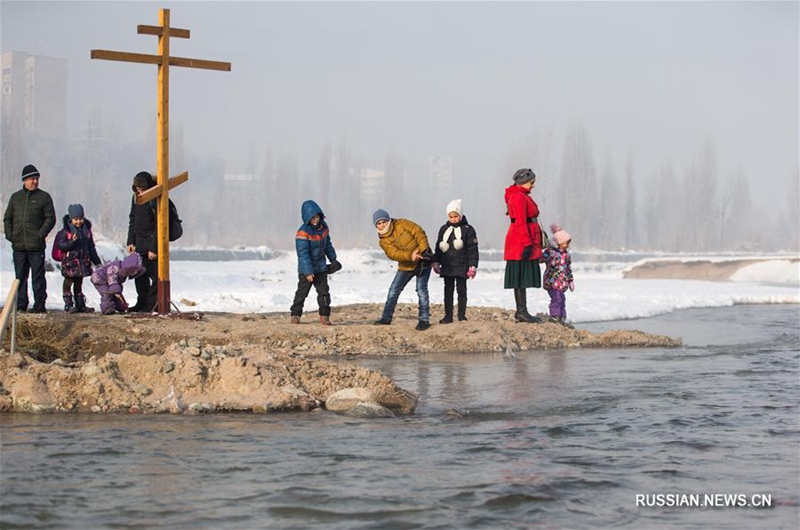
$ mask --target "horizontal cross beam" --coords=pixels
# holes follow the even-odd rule
[[[137,25],[137,34],[143,34],[161,36],[163,33],[163,29],[161,26]],[[190,30],[170,27],[169,32],[170,37],[190,39]]]
[[[136,196],[136,203],[140,205],[148,202],[158,197],[162,194],[162,190],[161,185],[157,185]],[[188,181],[189,176],[188,171],[186,171],[168,179],[168,189],[172,189],[180,184]]]
[[[98,59],[161,65],[162,63],[162,57],[158,55],[145,54],[104,50],[91,50],[91,59]],[[221,71],[231,71],[231,62],[225,62],[215,61],[169,56],[169,65],[172,66],[205,69]]]

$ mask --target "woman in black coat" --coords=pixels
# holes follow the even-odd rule
[[[134,177],[132,187],[133,194],[129,219],[129,227],[127,239],[127,249],[129,253],[135,252],[140,254],[146,273],[135,278],[135,284],[137,295],[137,301],[135,305],[129,308],[129,312],[153,312],[157,303],[158,279],[156,210],[153,201],[140,205],[136,203],[136,197],[156,184],[151,174],[147,172],[140,172]]]

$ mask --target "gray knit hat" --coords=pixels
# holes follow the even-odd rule
[[[84,218],[84,210],[82,204],[71,204],[68,208],[68,214],[70,219],[76,219],[76,218],[80,219]]]
[[[373,221],[373,225],[376,225],[380,220],[384,220],[388,221],[392,219],[391,218],[387,211],[382,209],[378,209],[373,213],[372,217]]]

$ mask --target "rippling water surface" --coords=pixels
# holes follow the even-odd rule
[[[670,527],[797,528],[800,521],[800,369],[799,307],[795,306],[738,306],[724,309],[682,311],[654,319],[587,325],[590,329],[634,328],[686,337],[683,349],[577,350],[517,352],[515,360],[498,354],[362,359],[355,362],[389,373],[401,385],[422,395],[416,415],[393,419],[357,419],[327,413],[260,415],[152,416],[38,415],[0,414],[0,528],[309,528],[393,528]],[[771,495],[772,508],[636,506],[636,494],[717,494]]]

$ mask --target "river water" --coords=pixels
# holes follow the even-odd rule
[[[652,319],[584,325],[590,329],[633,328],[685,337],[684,349],[573,350],[433,356],[410,358],[375,358],[352,361],[388,373],[402,386],[422,395],[416,415],[391,419],[358,419],[323,412],[264,415],[235,414],[191,416],[0,414],[0,528],[477,528],[650,527],[798,528],[800,521],[800,308],[793,304],[682,310]]]

